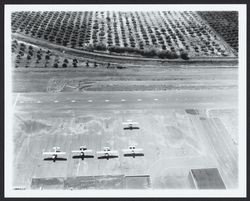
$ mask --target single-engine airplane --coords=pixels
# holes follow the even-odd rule
[[[118,151],[114,150],[111,150],[110,147],[104,147],[103,151],[98,151],[96,152],[98,156],[98,159],[105,159],[109,160],[111,158],[118,158],[119,156]]]
[[[92,150],[86,148],[88,147],[85,146],[80,146],[80,149],[78,150],[72,150],[72,153],[78,153],[78,155],[75,155],[71,158],[82,158],[80,159],[84,160],[84,158],[94,158],[94,156],[92,155],[85,155],[88,153],[92,153]]]
[[[131,147],[130,145],[128,149],[124,149],[122,150],[124,154],[124,157],[131,157],[135,158],[137,156],[144,156],[143,152],[142,154],[143,150],[142,148],[135,148],[135,147],[133,144]]]
[[[54,162],[57,160],[68,160],[65,158],[61,158],[57,156],[60,155],[65,155],[66,153],[67,152],[62,152],[60,151],[60,147],[53,147],[54,151],[44,152],[43,151],[43,155],[51,155],[51,157],[45,158],[43,159],[46,160],[52,160]]]
[[[124,127],[124,130],[129,130],[127,129],[131,130],[135,129],[139,129],[138,124],[138,122],[134,122],[131,120],[127,120],[127,122],[125,122],[121,123],[125,126],[127,127]]]

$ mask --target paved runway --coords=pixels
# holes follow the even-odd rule
[[[14,94],[14,99],[13,99],[16,110],[28,111],[37,110],[50,110],[50,108],[64,110],[69,109],[78,110],[85,109],[83,110],[108,109],[141,109],[150,107],[153,108],[219,108],[237,108],[237,102],[238,98],[236,89],[231,90],[182,90],[154,92],[104,92],[95,92],[73,93],[75,92],[50,94],[46,93],[22,93]]]

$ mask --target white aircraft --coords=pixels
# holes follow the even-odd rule
[[[96,152],[98,156],[98,159],[105,159],[109,160],[109,158],[118,158],[119,156],[118,151],[114,150],[111,150],[110,147],[104,147],[103,151],[98,151]]]
[[[131,147],[130,145],[128,149],[124,149],[122,150],[124,154],[125,157],[131,157],[135,158],[135,156],[144,156],[143,152],[142,154],[143,150],[142,148],[135,148],[135,147],[133,144]]]
[[[54,151],[44,152],[43,151],[43,155],[51,155],[51,157],[43,159],[46,160],[52,160],[54,162],[57,160],[68,160],[65,158],[59,158],[58,155],[65,155],[66,153],[67,152],[62,152],[60,151],[60,147],[53,147]]]
[[[121,123],[125,126],[128,126],[123,129],[131,129],[129,130],[135,129],[139,129],[138,125],[137,127],[136,125],[140,124],[138,122],[134,122],[131,120],[127,120],[127,122],[125,122]]]
[[[73,158],[82,158],[80,159],[84,160],[84,158],[94,158],[94,156],[92,155],[86,155],[86,153],[92,153],[92,150],[88,150],[86,146],[80,146],[80,149],[78,150],[72,150],[72,153],[77,153],[79,154],[72,157]]]

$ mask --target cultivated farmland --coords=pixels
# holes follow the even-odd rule
[[[226,42],[238,52],[238,12],[233,11],[229,12],[217,12],[211,11],[209,12],[198,12],[202,17],[204,19],[208,22],[210,26],[224,38]]]
[[[196,12],[174,12],[170,11],[146,12],[117,12],[105,11],[99,12],[88,11],[84,12],[16,12],[12,13],[12,32],[21,34],[71,48],[90,51],[99,51],[103,53],[112,53],[133,56],[141,56],[152,57],[156,56],[160,58],[171,59],[181,58],[185,60],[195,57],[224,57],[228,56],[233,57],[235,54],[231,47],[225,43]]]

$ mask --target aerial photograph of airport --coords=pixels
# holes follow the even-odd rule
[[[11,12],[11,67],[13,119],[13,137],[12,186],[14,190],[91,190],[172,189],[237,189],[239,185],[239,151],[238,74],[239,66],[238,55],[239,47],[238,32],[239,12],[234,10],[182,11],[165,9],[153,10],[146,10],[90,10],[86,9],[78,10],[20,10]]]

